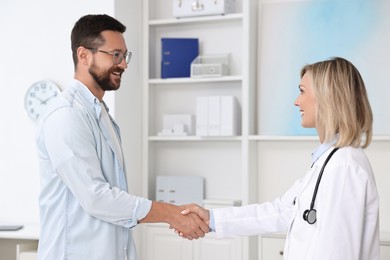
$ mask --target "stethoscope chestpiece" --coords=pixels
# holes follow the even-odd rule
[[[303,215],[303,219],[309,223],[309,224],[313,224],[315,223],[317,219],[316,218],[316,210],[314,209],[308,209],[304,211]]]

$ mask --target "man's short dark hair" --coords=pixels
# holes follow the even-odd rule
[[[97,48],[104,44],[104,39],[100,33],[107,30],[123,33],[126,31],[126,27],[124,25],[114,18],[105,14],[96,14],[94,15],[90,14],[82,17],[76,22],[72,30],[71,35],[71,44],[72,54],[75,70],[78,62],[77,55],[77,49],[81,46],[88,48]]]

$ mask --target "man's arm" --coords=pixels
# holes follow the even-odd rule
[[[204,237],[205,233],[209,232],[209,228],[207,224],[203,221],[201,217],[194,213],[190,213],[186,215],[182,215],[182,211],[186,209],[186,207],[160,202],[153,201],[151,209],[144,219],[139,220],[139,223],[151,223],[162,222],[167,223],[173,228],[180,231],[183,235],[182,236],[190,240],[194,239],[198,239],[200,237]]]

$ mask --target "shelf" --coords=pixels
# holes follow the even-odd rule
[[[236,82],[242,81],[242,76],[224,76],[220,77],[213,77],[193,78],[172,78],[160,79],[162,78],[149,79],[149,84],[157,85],[174,84],[184,84],[182,83],[189,84],[203,83],[222,82],[233,82],[238,81]]]
[[[373,135],[372,141],[390,141],[390,136],[388,135],[375,135],[374,137]]]
[[[239,136],[221,136],[209,137],[191,136],[150,136],[148,141],[201,141],[205,142],[214,141],[241,141],[243,137]]]
[[[247,138],[251,141],[319,141],[319,137],[315,135],[311,136],[307,136],[301,135],[303,136],[274,136],[256,135],[252,135]],[[390,136],[384,135],[375,135],[377,136],[373,136],[372,141],[390,141]]]
[[[218,15],[210,16],[192,17],[178,18],[160,19],[154,20],[150,20],[149,23],[150,26],[156,26],[173,25],[177,25],[190,24],[197,23],[222,22],[227,21],[242,20],[243,16],[242,13],[238,13],[234,14]]]
[[[247,138],[251,141],[319,141],[318,136],[272,136],[256,135],[252,135]]]

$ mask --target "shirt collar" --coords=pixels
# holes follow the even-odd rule
[[[100,116],[102,108],[101,104],[103,104],[108,114],[109,110],[109,109],[107,105],[104,101],[100,102],[98,98],[94,96],[87,86],[86,86],[80,81],[76,79],[73,79],[73,83],[72,84],[85,100],[94,108],[96,115],[97,118],[100,118]]]
[[[336,136],[332,141],[325,143],[322,144],[317,147],[312,153],[312,163],[314,164],[318,159],[322,155],[331,147],[336,143],[338,136]]]

